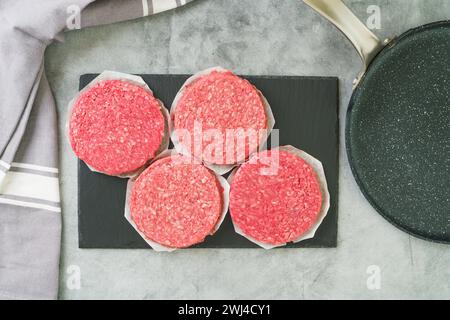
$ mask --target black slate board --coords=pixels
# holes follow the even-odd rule
[[[338,78],[310,77],[263,76],[244,76],[263,92],[271,105],[276,121],[275,128],[280,129],[280,145],[292,145],[305,151],[320,160],[324,167],[331,199],[331,205],[327,216],[318,230],[314,238],[297,244],[289,244],[286,248],[313,247],[336,247],[337,241],[338,192],[339,115],[338,108]],[[125,249],[150,248],[124,218],[124,211],[126,180],[91,172],[83,162],[79,160],[78,184],[79,248]],[[257,246],[235,232],[228,214],[217,233],[194,248],[257,248]],[[185,75],[141,75],[158,98],[169,108],[178,90],[189,76]],[[80,76],[80,90],[97,76],[93,73]]]

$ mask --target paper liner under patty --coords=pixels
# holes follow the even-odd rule
[[[141,87],[151,94],[160,103],[160,109],[165,121],[164,135],[160,147],[156,152],[154,158],[163,152],[168,149],[170,141],[171,124],[169,112],[161,100],[157,99],[154,95],[153,92],[142,78],[138,76],[129,74],[112,71],[104,71],[95,78],[76,95],[68,104],[68,113],[65,125],[65,136],[71,146],[69,130],[70,122],[72,115],[73,107],[80,96],[100,82],[108,80],[119,80]],[[121,178],[131,178],[135,177],[145,169],[152,160],[150,158],[148,162],[139,168],[130,172],[114,176]],[[91,171],[109,175],[109,174],[97,170],[85,162],[87,166]]]
[[[139,230],[137,226],[133,220],[131,216],[130,203],[129,204],[132,189],[135,182],[136,178],[128,180],[126,192],[126,198],[124,211],[124,215],[126,219],[131,225],[151,248],[158,252],[172,252],[176,250],[181,250],[178,248],[174,248],[168,247],[147,238],[143,232]],[[222,188],[222,211],[220,216],[216,224],[213,228],[211,234],[205,237],[212,236],[219,229],[225,218],[228,211],[229,205],[229,198],[230,186],[225,178],[219,175],[211,170],[215,176]],[[164,158],[179,154],[174,150],[166,150],[153,160],[152,163]],[[187,247],[182,249],[188,249]]]
[[[186,81],[178,92],[172,104],[170,112],[170,121],[172,122],[175,111],[178,104],[184,93],[186,87],[197,80],[214,72],[233,72],[222,67],[217,66],[196,73],[186,80]],[[258,148],[263,148],[263,147],[275,125],[275,119],[269,103],[261,91],[252,84],[252,85],[257,91],[263,103],[265,112],[267,119],[267,132],[264,134],[259,142]],[[227,164],[223,165],[211,163],[204,161],[203,162],[206,166],[218,174],[223,175],[229,172],[241,163],[245,162],[245,160],[232,164]],[[184,145],[180,143],[175,131],[174,125],[171,123],[171,129],[170,136],[176,150],[180,153],[186,155],[193,156],[190,151],[186,149]],[[249,156],[253,153],[257,152],[257,150],[253,150],[249,155]]]
[[[316,220],[309,229],[298,238],[291,242],[297,243],[314,237],[316,232],[322,223],[327,214],[330,207],[330,195],[328,189],[326,178],[322,163],[318,160],[304,151],[289,145],[287,146],[283,146],[272,149],[275,150],[286,151],[303,159],[310,165],[316,174],[320,186],[320,190],[322,194],[322,204]],[[242,230],[232,219],[232,221],[235,231],[252,242],[265,249],[269,249],[286,246],[288,244],[273,245],[261,242],[246,234]],[[232,181],[235,174],[239,168],[236,168],[227,179],[231,187]]]

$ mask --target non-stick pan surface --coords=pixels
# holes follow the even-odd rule
[[[365,75],[354,91],[347,114],[346,135],[346,146],[351,167],[357,182],[366,197],[379,213],[396,226],[416,236],[438,242],[450,243],[450,21],[444,21],[423,26],[409,31],[394,41],[379,53],[370,65]]]

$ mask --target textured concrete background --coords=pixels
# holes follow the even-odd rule
[[[265,250],[189,250],[168,254],[155,253],[150,250],[81,250],[77,248],[77,179],[76,160],[62,134],[60,138],[64,227],[60,287],[60,297],[64,299],[119,298],[178,298],[201,299],[243,298],[247,299],[380,298],[450,298],[450,247],[418,240],[394,228],[374,211],[360,193],[349,169],[342,138],[340,161],[339,236],[337,249]],[[221,65],[234,70],[238,73],[260,75],[298,75],[339,76],[341,89],[341,119],[343,119],[351,92],[351,82],[362,66],[358,56],[347,40],[327,22],[298,0],[198,0],[182,9],[155,16],[109,26],[105,26],[67,33],[65,43],[52,44],[46,52],[46,70],[57,101],[60,118],[60,132],[63,132],[67,103],[77,92],[79,76],[84,73],[99,72],[108,69],[131,73],[190,73],[215,65]],[[375,32],[381,37],[399,34],[416,25],[450,18],[450,1],[446,0],[379,0],[359,1],[346,1],[364,22],[368,17],[367,9],[369,5],[380,5],[382,16],[382,28]],[[373,264],[381,269],[381,289],[369,290],[367,286],[368,268]],[[70,265],[79,266],[81,271],[81,290],[72,290],[66,285],[70,277],[67,271]]]

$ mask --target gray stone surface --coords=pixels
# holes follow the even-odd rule
[[[169,298],[210,299],[234,298],[257,299],[369,298],[450,298],[450,247],[418,240],[394,228],[373,210],[361,194],[350,172],[341,135],[339,218],[338,249],[265,250],[189,250],[168,254],[156,253],[150,250],[81,250],[77,248],[77,180],[76,159],[63,136],[67,102],[77,93],[79,75],[90,72],[100,72],[107,69],[131,73],[188,73],[219,64],[240,73],[251,74],[339,76],[341,88],[341,128],[351,91],[351,83],[361,66],[358,56],[347,40],[330,25],[298,0],[197,0],[192,4],[173,12],[113,25],[93,28],[67,33],[65,42],[51,45],[46,52],[46,70],[57,101],[59,115],[64,228],[61,266],[60,297],[64,299],[118,298],[157,299]],[[346,1],[363,21],[368,18],[367,7],[373,4],[381,7],[382,29],[375,32],[381,37],[399,34],[416,25],[450,18],[450,2],[446,0],[381,0],[359,1]],[[378,291],[367,288],[368,268],[372,264],[381,269],[381,287]],[[81,271],[81,287],[78,291],[67,286],[70,276],[67,270],[72,265],[79,266]]]

